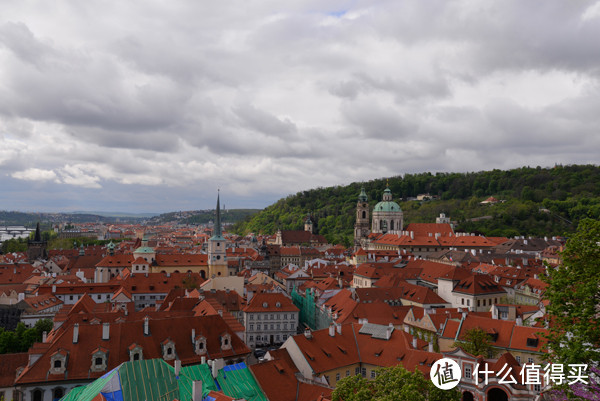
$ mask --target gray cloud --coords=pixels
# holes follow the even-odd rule
[[[469,171],[493,168],[508,168],[527,164],[598,163],[600,90],[599,64],[600,7],[591,3],[550,0],[540,4],[512,0],[490,3],[447,1],[392,0],[344,2],[336,0],[245,3],[244,7],[226,1],[209,5],[196,2],[169,4],[136,1],[109,4],[94,0],[82,3],[60,2],[60,7],[41,7],[21,2],[6,4],[0,17],[0,179],[5,207],[44,207],[29,193],[31,186],[56,209],[85,209],[100,203],[110,208],[156,210],[184,208],[213,206],[214,197],[204,195],[218,187],[249,204],[267,204],[278,197],[304,189],[419,171]],[[134,190],[148,198],[146,207],[127,194]]]

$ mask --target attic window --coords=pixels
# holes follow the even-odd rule
[[[55,360],[54,363],[54,368],[56,369],[60,369],[62,366],[62,361],[60,360]]]
[[[537,347],[539,342],[540,341],[536,338],[527,338],[527,343],[525,344],[529,347]]]
[[[267,302],[263,302],[263,307],[266,308],[268,307],[268,303]]]
[[[276,305],[277,308],[280,308],[281,307],[281,303],[279,302],[277,302]]]

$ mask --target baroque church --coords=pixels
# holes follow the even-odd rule
[[[388,185],[383,193],[382,201],[378,202],[374,207],[372,213],[372,221],[369,220],[370,209],[367,195],[363,187],[358,198],[356,213],[356,220],[354,234],[355,249],[361,248],[367,248],[370,233],[385,234],[389,233],[400,235],[403,229],[403,212],[398,204],[393,201],[391,191]]]

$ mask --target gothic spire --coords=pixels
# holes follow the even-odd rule
[[[216,219],[214,227],[213,234],[212,238],[217,239],[222,239],[221,214],[220,216],[220,193],[218,192],[216,211]]]
[[[42,241],[41,238],[40,226],[39,221],[36,226],[36,228],[34,240],[36,242],[40,242]]]

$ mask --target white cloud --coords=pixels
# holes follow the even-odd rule
[[[50,170],[46,170],[35,168],[30,168],[23,171],[14,172],[12,175],[13,178],[30,181],[53,181],[57,182],[57,175],[54,171]]]
[[[600,17],[600,1],[598,1],[593,4],[586,9],[585,10],[582,15],[581,18],[583,21],[587,21],[595,19],[599,17]]]
[[[69,190],[81,190],[81,196],[64,198],[65,204],[76,198],[81,208],[108,188],[120,188],[117,194],[147,186],[165,211],[177,207],[169,193],[192,196],[196,188],[216,189],[265,202],[303,189],[426,170],[447,171],[513,167],[531,163],[534,154],[541,165],[600,161],[592,150],[597,143],[598,109],[600,105],[600,51],[594,37],[600,37],[599,4],[547,0],[543,5],[513,0],[500,2],[392,0],[344,2],[338,0],[274,2],[216,3],[208,6],[200,2],[171,3],[140,1],[108,4],[95,0],[80,4],[59,0],[57,7],[16,1],[4,6],[0,21],[0,161],[0,186],[7,177],[53,183]],[[13,189],[15,206],[20,205],[25,186]]]

